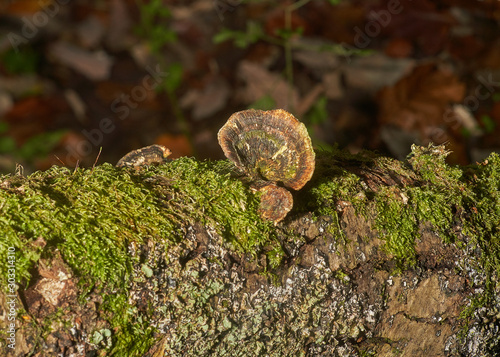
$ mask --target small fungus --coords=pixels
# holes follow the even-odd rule
[[[311,178],[315,167],[315,154],[305,125],[298,121],[293,115],[282,109],[267,111],[256,110],[251,109],[234,113],[220,130],[218,134],[218,140],[226,157],[230,159],[252,182],[252,189],[262,192],[261,201],[259,210],[263,218],[271,220],[276,223],[282,220],[291,209],[293,205],[293,200],[291,194],[281,186],[289,189],[298,190],[304,186]]]
[[[127,154],[120,159],[116,165],[118,167],[137,167],[154,164],[160,164],[165,162],[167,157],[171,154],[170,150],[164,146],[155,144],[132,151]]]

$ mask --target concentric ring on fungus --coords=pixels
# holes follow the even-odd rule
[[[282,109],[265,111],[251,109],[234,113],[220,130],[218,134],[218,141],[225,155],[229,159],[255,183],[259,182],[257,190],[265,193],[267,200],[261,202],[260,212],[263,217],[277,222],[285,217],[292,206],[292,200],[290,194],[290,204],[283,205],[283,201],[277,200],[276,205],[275,209],[287,211],[280,213],[266,213],[271,205],[270,197],[280,197],[287,201],[289,196],[279,191],[273,194],[272,190],[284,190],[278,186],[280,184],[287,188],[297,190],[303,187],[311,178],[315,167],[315,154],[305,125],[298,121],[293,115]],[[268,184],[269,188],[263,189]]]

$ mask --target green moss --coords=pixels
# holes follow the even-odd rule
[[[339,215],[337,211],[337,204],[338,200],[344,200],[356,204],[361,203],[364,198],[362,195],[356,196],[356,192],[360,192],[359,179],[354,175],[343,170],[336,179],[325,181],[310,189],[310,193],[314,201],[310,203],[315,205],[317,209],[314,211],[317,216],[322,216],[322,215],[331,217],[332,221],[327,230],[334,236],[344,239],[345,235],[341,229]]]
[[[124,281],[128,280],[132,263],[126,247],[133,242],[140,243],[144,237],[149,236],[164,240],[166,244],[177,242],[183,235],[182,226],[189,223],[200,222],[212,226],[230,242],[237,250],[254,252],[261,246],[274,242],[271,223],[262,221],[257,213],[258,199],[240,182],[223,173],[228,166],[224,163],[198,162],[192,159],[184,158],[159,167],[152,167],[139,171],[121,169],[105,164],[92,170],[78,169],[73,172],[67,169],[55,167],[45,172],[38,172],[25,179],[12,180],[7,177],[1,177],[2,182],[7,180],[17,186],[0,191],[2,202],[2,214],[0,218],[0,228],[5,238],[0,243],[0,254],[6,254],[7,247],[16,247],[16,265],[19,282],[29,279],[29,269],[39,258],[43,251],[32,243],[40,236],[47,242],[46,253],[55,248],[60,249],[66,262],[83,277],[87,277],[92,281],[106,281],[110,288],[123,285]],[[5,276],[6,267],[2,265],[2,280]],[[154,180],[161,175],[162,180]]]
[[[239,251],[255,254],[258,248],[268,244],[276,243],[272,223],[263,221],[258,214],[259,201],[257,196],[249,192],[248,188],[241,182],[233,178],[227,173],[230,169],[226,161],[216,162],[199,162],[193,159],[182,158],[157,168],[152,168],[148,175],[160,175],[171,182],[167,185],[161,187],[155,191],[160,195],[167,198],[161,202],[167,212],[176,212],[181,219],[175,223],[180,224],[186,221],[191,222],[197,221],[211,226]]]
[[[96,287],[104,288],[109,295],[102,309],[109,312],[110,329],[121,328],[119,337],[111,336],[114,351],[137,351],[127,355],[141,355],[147,344],[140,344],[152,336],[153,328],[148,328],[127,310],[127,288],[130,284],[133,265],[139,263],[137,255],[131,255],[127,248],[133,243],[141,244],[146,236],[161,241],[166,247],[179,241],[185,234],[185,230],[190,223],[198,222],[212,227],[225,238],[228,245],[237,250],[254,254],[263,246],[271,244],[280,248],[272,231],[272,224],[261,220],[257,212],[258,200],[240,181],[230,178],[228,162],[198,162],[194,159],[182,158],[162,166],[145,168],[139,171],[132,169],[119,169],[107,164],[91,169],[78,169],[73,171],[63,168],[54,167],[46,172],[38,172],[26,178],[5,176],[0,178],[3,187],[0,191],[1,208],[0,227],[4,239],[0,240],[0,255],[5,257],[10,246],[16,248],[16,282],[26,284],[30,278],[30,270],[41,256],[50,256],[53,249],[59,249],[64,260],[80,278],[79,285],[82,291],[82,301],[86,293]],[[0,265],[1,284],[6,284],[6,265]],[[274,251],[274,264],[278,265],[283,253],[278,250]],[[42,239],[47,244],[42,249],[36,239]]]
[[[466,219],[464,227],[466,232],[472,239],[472,243],[477,245],[483,253],[483,262],[488,271],[493,271],[500,276],[500,155],[493,153],[482,163],[466,169],[466,181],[468,185],[472,186],[468,195],[464,197],[467,221]]]
[[[109,322],[110,328],[105,329],[112,331],[111,335],[101,341],[100,346],[107,350],[111,356],[143,356],[155,341],[154,335],[156,331],[154,327],[148,322],[148,317],[138,312],[136,307],[129,305],[127,295],[123,293],[118,295],[108,294],[104,294],[104,301],[101,309]],[[102,329],[96,332],[100,333]]]
[[[267,251],[267,255],[269,262],[271,268],[276,268],[280,265],[282,260],[284,256],[284,252],[280,244],[272,248],[268,253]]]
[[[392,158],[386,157],[380,156],[382,157],[377,157],[373,159],[373,167],[379,168],[383,171],[386,171],[392,174],[393,173],[406,179],[413,180],[417,178],[414,172],[410,170],[406,167],[404,162],[396,160]]]
[[[340,201],[344,201],[348,202],[354,206],[358,213],[364,211],[366,205],[367,199],[361,180],[358,176],[341,166],[346,161],[364,162],[364,157],[360,156],[356,159],[356,157],[344,151],[333,149],[333,152],[321,151],[317,152],[316,157],[316,170],[311,183],[307,185],[303,191],[298,193],[300,201],[304,201],[306,205],[301,209],[312,211],[316,217],[321,216],[327,216],[331,217],[332,221],[328,228],[330,234],[341,239],[337,241],[344,241],[345,235],[340,226],[340,222],[338,210],[338,205]]]
[[[422,179],[430,183],[439,187],[456,185],[462,174],[462,170],[457,167],[452,167],[446,164],[446,158],[450,153],[450,151],[446,150],[444,145],[436,146],[429,144],[428,148],[415,145],[412,145],[412,151],[408,157],[408,161],[412,167],[414,172]]]
[[[410,264],[414,263],[415,257],[415,251],[414,242],[418,229],[418,225],[414,210],[412,205],[404,202],[404,198],[401,197],[398,189],[394,187],[384,187],[376,194],[375,201],[377,215],[375,218],[375,227],[379,233],[382,239],[386,241],[385,247],[389,254],[394,255],[399,262],[405,264]]]
[[[410,193],[412,197],[418,218],[423,221],[427,221],[433,224],[445,238],[448,242],[454,239],[451,233],[451,227],[454,223],[463,226],[463,232],[474,246],[481,250],[481,268],[488,274],[500,275],[500,159],[498,154],[493,153],[482,163],[463,168],[448,166],[445,162],[445,158],[449,153],[442,147],[435,147],[429,146],[428,148],[414,147],[413,152],[409,160],[413,168],[427,183],[418,188],[412,188]]]
[[[350,278],[348,274],[341,269],[338,269],[334,274],[335,278],[336,278],[340,281],[347,284],[350,280]]]
[[[469,262],[471,268],[485,275],[486,281],[483,292],[474,296],[469,306],[466,306],[462,312],[462,317],[468,320],[473,316],[475,311],[481,307],[491,305],[495,300],[500,290],[500,155],[493,153],[482,163],[465,169],[465,181],[470,189],[464,200],[462,216],[463,220],[463,230],[469,239],[468,243],[469,248],[480,252],[481,257],[479,262]]]
[[[454,212],[460,203],[460,196],[450,196],[445,192],[434,191],[428,186],[424,186],[417,188],[408,188],[406,191],[413,205],[414,212],[420,224],[421,223],[431,222],[432,227],[437,230],[444,239],[446,243],[450,243],[456,240],[452,233],[452,226],[454,219]]]

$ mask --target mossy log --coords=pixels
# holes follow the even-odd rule
[[[294,208],[278,226],[262,220],[258,214],[259,197],[233,174],[228,161],[206,162],[183,158],[141,169],[119,168],[106,164],[88,169],[54,168],[25,177],[19,174],[0,177],[0,225],[1,287],[5,287],[0,295],[2,356],[425,356],[494,356],[500,349],[500,157],[495,153],[482,163],[465,167],[449,167],[445,162],[446,152],[443,147],[415,147],[405,163],[365,152],[354,156],[341,151],[317,153],[316,170],[312,180],[294,195]]]

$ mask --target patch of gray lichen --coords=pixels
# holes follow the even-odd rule
[[[147,254],[147,264],[153,267],[154,280],[146,278],[138,265],[135,270],[138,278],[131,289],[140,293],[130,297],[130,303],[137,306],[144,297],[152,304],[148,307],[154,314],[150,320],[162,337],[161,346],[167,356],[258,356],[324,355],[333,356],[357,355],[350,341],[354,341],[366,332],[366,326],[374,324],[349,281],[337,278],[323,259],[312,266],[291,265],[282,275],[282,280],[277,284],[257,272],[245,272],[245,262],[238,263],[232,253],[225,248],[221,237],[212,229],[198,225],[189,229],[182,243],[167,251],[158,244],[152,244]],[[198,254],[186,257],[197,250]]]

